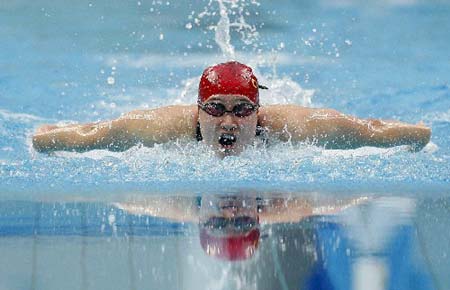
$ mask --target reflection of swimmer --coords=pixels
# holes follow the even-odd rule
[[[221,259],[232,261],[243,260],[252,257],[258,248],[261,233],[260,226],[265,224],[284,223],[293,223],[314,215],[334,214],[350,206],[358,204],[367,200],[367,198],[361,198],[334,202],[319,206],[304,198],[278,198],[262,199],[251,196],[212,196],[208,195],[197,199],[186,197],[153,198],[138,202],[117,203],[116,206],[131,213],[155,216],[177,221],[198,223],[200,238],[200,243],[204,251],[209,255]]]
[[[229,197],[207,197],[200,199],[199,216],[200,243],[203,249],[208,255],[223,259],[234,261],[235,260],[241,260],[250,258],[255,252],[258,247],[260,235],[259,222],[256,199]]]
[[[259,89],[266,88],[259,84],[250,67],[236,62],[228,62],[207,68],[201,77],[198,93],[198,104],[189,106],[171,106],[148,110],[137,110],[124,115],[116,120],[80,125],[73,125],[61,127],[50,125],[40,126],[33,138],[33,145],[36,150],[43,152],[62,150],[84,151],[95,149],[125,150],[139,143],[148,146],[182,138],[201,140],[221,156],[239,154],[245,147],[254,143],[256,136],[261,135],[265,138],[296,142],[310,141],[327,148],[354,148],[364,146],[372,146],[385,147],[401,145],[410,145],[413,150],[420,150],[429,142],[431,130],[422,124],[412,125],[395,121],[386,121],[370,119],[365,120],[342,114],[334,110],[307,108],[294,105],[273,105],[260,107],[259,96]]]

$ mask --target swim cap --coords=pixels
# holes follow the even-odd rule
[[[259,104],[259,99],[258,82],[251,68],[245,65],[235,61],[231,61],[206,68],[203,73],[199,84],[198,97],[198,101],[203,103],[209,98],[214,95],[220,94],[227,95],[242,95],[248,97],[254,104]]]
[[[217,236],[210,233],[204,227],[200,231],[200,240],[202,248],[207,254],[224,260],[235,261],[247,259],[253,256],[258,246],[259,242],[260,232],[258,228],[254,228],[244,234],[224,236]]]

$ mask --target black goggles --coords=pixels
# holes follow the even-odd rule
[[[249,116],[255,112],[259,107],[259,105],[255,105],[246,102],[235,105],[232,110],[227,110],[224,104],[216,102],[209,102],[205,104],[199,102],[198,104],[200,108],[208,114],[215,117],[220,117],[227,113],[233,113],[237,117],[245,117]]]
[[[219,230],[227,228],[232,228],[244,232],[246,232],[256,227],[257,225],[257,221],[255,218],[247,216],[240,216],[235,218],[215,217],[211,217],[205,222],[203,224],[204,227],[210,230]]]

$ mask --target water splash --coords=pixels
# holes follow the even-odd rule
[[[304,89],[296,82],[287,76],[280,78],[273,77],[269,78],[263,76],[259,82],[267,85],[271,89],[267,90],[261,91],[261,99],[264,104],[296,104],[302,106],[312,106],[312,98],[315,91],[311,89],[310,90]]]
[[[231,35],[234,31],[240,35],[240,39],[244,45],[250,45],[256,48],[259,35],[255,26],[247,23],[245,16],[251,15],[250,8],[253,6],[260,6],[259,2],[254,0],[250,1],[240,0],[210,0],[201,13],[190,15],[190,18],[193,18],[196,25],[200,26],[202,22],[207,22],[219,15],[220,17],[217,23],[207,26],[208,30],[214,31],[214,40],[221,50],[223,56],[227,59],[235,59],[236,57],[235,49],[232,43]]]
[[[220,9],[220,19],[216,26],[215,33],[215,40],[221,49],[225,57],[229,59],[235,59],[235,49],[231,43],[230,30],[230,20],[228,14],[227,8],[222,0],[218,0],[219,5]]]
[[[258,45],[259,34],[255,26],[247,23],[245,16],[252,15],[247,9],[251,6],[260,6],[259,2],[255,1],[233,0],[210,0],[204,11],[196,15],[190,15],[190,18],[194,18],[194,23],[200,26],[201,20],[207,21],[206,18],[218,15],[221,16],[215,25],[209,25],[207,29],[215,31],[214,39],[221,51],[222,55],[226,60],[235,59],[245,59],[245,63],[251,66],[254,70],[259,79],[259,82],[264,84],[270,88],[270,90],[261,92],[261,99],[263,104],[297,104],[303,106],[311,106],[311,99],[315,90],[305,90],[296,82],[288,76],[278,77],[276,71],[276,66],[280,49],[285,47],[283,42],[278,50],[273,50],[268,53],[261,49],[257,49]],[[172,101],[177,104],[187,104],[195,102],[197,92],[198,78],[191,78],[184,81],[184,86],[179,96]],[[236,50],[232,43],[231,36],[233,32],[237,32],[241,35],[240,40],[246,45],[252,45],[255,53],[252,55]],[[270,75],[260,73],[259,68],[271,67],[272,74]],[[257,16],[260,12],[254,12]]]
[[[0,135],[7,137],[0,144],[0,181],[6,190],[34,189],[37,184],[42,192],[54,185],[61,188],[62,194],[77,190],[79,185],[92,184],[119,187],[124,191],[147,186],[149,191],[156,182],[168,182],[173,186],[181,184],[180,180],[214,186],[216,182],[248,184],[274,184],[281,189],[284,183],[295,182],[302,184],[334,182],[398,182],[418,184],[425,184],[433,181],[442,182],[448,181],[448,155],[441,154],[445,147],[437,140],[441,149],[437,152],[437,145],[431,144],[422,152],[413,155],[403,148],[381,149],[364,148],[342,151],[324,149],[306,145],[277,144],[270,148],[256,149],[251,148],[238,158],[228,158],[222,161],[215,158],[212,153],[193,142],[186,145],[179,143],[143,148],[138,146],[126,152],[120,153],[97,151],[82,154],[76,153],[59,153],[52,157],[39,154],[29,160],[30,155],[23,156],[24,152],[17,149],[23,147],[26,130],[40,121],[51,122],[31,115],[11,115],[10,111],[1,110]],[[257,2],[212,0],[207,8],[213,16],[229,18],[224,20],[217,19],[214,32],[223,34],[221,40],[225,50],[234,51],[236,57],[244,60],[255,69],[261,84],[267,85],[270,89],[261,92],[262,105],[278,103],[308,106],[312,104],[313,90],[305,90],[292,77],[266,73],[262,68],[274,66],[278,63],[285,65],[298,65],[299,57],[294,58],[285,50],[276,52],[273,58],[263,57],[271,53],[270,47],[255,54],[245,53],[234,48],[232,36],[241,28],[249,34],[243,38],[244,43],[256,43],[254,37],[259,35],[245,20],[244,8]],[[141,100],[151,107],[173,104],[195,104],[199,77],[183,79],[181,87],[162,88],[138,86],[127,88],[127,93],[107,93],[107,102],[96,103],[96,110],[108,111],[98,118],[107,118],[132,109],[138,104],[135,97],[141,95]],[[178,68],[199,67],[217,62],[217,56],[212,54],[190,56],[189,59],[176,55],[153,56],[145,53],[143,58],[125,58],[112,62],[112,58],[106,57],[101,61],[111,61],[111,66],[128,62],[131,68],[171,66]],[[424,119],[442,126],[448,124],[448,111],[428,116]],[[219,1],[226,8],[218,13]],[[111,102],[117,104],[111,108]]]

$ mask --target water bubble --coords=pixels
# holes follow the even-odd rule
[[[352,41],[351,41],[347,39],[346,38],[345,43],[350,46],[352,45]]]
[[[160,40],[164,40],[164,35],[162,32],[159,37]]]
[[[115,82],[115,81],[114,77],[111,76],[107,78],[107,82],[109,85],[113,85]]]
[[[186,24],[185,27],[185,28],[190,30],[191,28],[192,30],[192,22],[191,24],[190,22]]]

